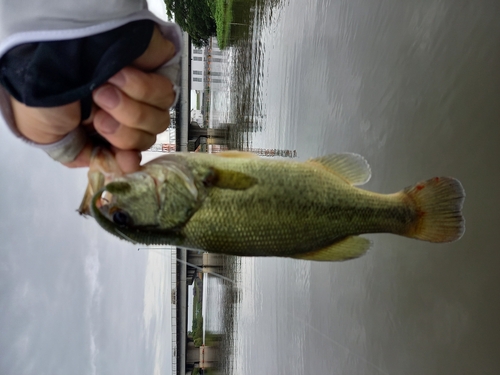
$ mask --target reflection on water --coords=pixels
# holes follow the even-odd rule
[[[230,134],[230,148],[240,149],[245,148],[251,148],[251,132],[262,131],[263,119],[263,108],[265,99],[261,90],[261,82],[264,76],[264,47],[260,37],[264,27],[272,21],[271,15],[276,2],[257,1],[255,5],[250,7],[248,2],[241,2],[233,10],[247,15],[241,24],[233,27],[238,35],[238,40],[233,41],[233,55],[231,81],[231,106],[230,111],[231,121],[234,125]],[[242,33],[238,31],[243,29],[249,31]],[[247,7],[248,13],[242,10]]]
[[[235,325],[235,321],[239,307],[239,301],[240,295],[238,285],[240,278],[241,267],[239,258],[231,256],[221,256],[221,262],[220,266],[211,268],[211,274],[205,273],[203,279],[203,305],[204,339],[203,343],[206,349],[206,353],[211,352],[210,358],[207,357],[203,366],[213,373],[224,374],[234,374],[234,359],[237,351]]]
[[[221,368],[227,374],[425,374],[500,374],[500,362],[496,359],[500,345],[500,284],[499,219],[500,196],[497,191],[500,130],[500,41],[500,1],[458,1],[319,0],[303,2],[258,1],[251,13],[248,37],[233,46],[230,109],[223,116],[234,125],[229,135],[233,148],[296,150],[299,159],[345,151],[361,153],[371,164],[373,176],[366,189],[389,193],[432,176],[449,175],[461,179],[467,193],[464,211],[467,230],[461,241],[441,246],[387,235],[369,236],[375,244],[365,257],[344,263],[328,264],[282,259],[240,259],[236,272],[237,288],[224,281],[219,306],[209,306],[207,327],[223,333]]]

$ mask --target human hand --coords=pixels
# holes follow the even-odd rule
[[[170,124],[169,108],[176,97],[171,82],[165,77],[151,72],[171,59],[175,54],[175,46],[163,37],[156,27],[148,48],[130,67],[126,67],[93,92],[94,105],[90,117],[82,123],[80,119],[80,101],[61,106],[49,108],[29,107],[11,98],[13,113],[19,131],[27,138],[39,144],[49,144],[59,141],[67,134],[80,126],[92,127],[111,144],[118,164],[126,173],[138,170],[140,161],[140,150],[145,150],[155,142],[156,135],[166,129]],[[89,166],[92,144],[87,144],[74,161],[64,164],[69,167]]]

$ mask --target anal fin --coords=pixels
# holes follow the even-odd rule
[[[371,241],[365,238],[357,236],[349,236],[325,248],[311,252],[292,256],[292,258],[305,260],[322,261],[343,261],[357,258],[365,254],[371,245]]]

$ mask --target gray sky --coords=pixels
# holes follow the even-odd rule
[[[164,289],[162,275],[166,276],[164,268],[158,267],[158,260],[148,263],[148,252],[137,252],[137,247],[113,237],[100,229],[93,220],[80,217],[76,211],[86,185],[86,170],[70,170],[53,161],[42,152],[26,145],[11,135],[5,124],[0,119],[0,222],[0,371],[1,375],[38,374],[145,374],[160,370],[159,361],[164,362],[162,340],[170,340],[161,321],[166,309],[161,309],[163,294],[158,292]],[[161,255],[149,254],[150,258]]]
[[[53,161],[42,152],[29,146],[12,136],[0,116],[0,245],[0,375],[40,374],[73,374],[157,374],[170,373],[170,293],[169,256],[156,252],[137,251],[137,247],[113,237],[102,230],[93,220],[80,217],[76,212],[86,186],[86,169],[70,170]],[[151,11],[166,19],[163,0],[150,0]]]

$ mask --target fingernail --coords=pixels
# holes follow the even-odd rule
[[[109,116],[107,116],[100,124],[96,125],[97,129],[100,133],[107,134],[113,134],[118,128],[120,124],[113,117]]]
[[[118,87],[122,87],[125,85],[126,79],[125,75],[120,71],[109,79],[108,81],[114,85]]]
[[[118,94],[117,89],[109,86],[104,87],[99,89],[95,92],[94,97],[95,102],[101,107],[107,109],[112,109],[116,107],[119,103],[120,99]]]

